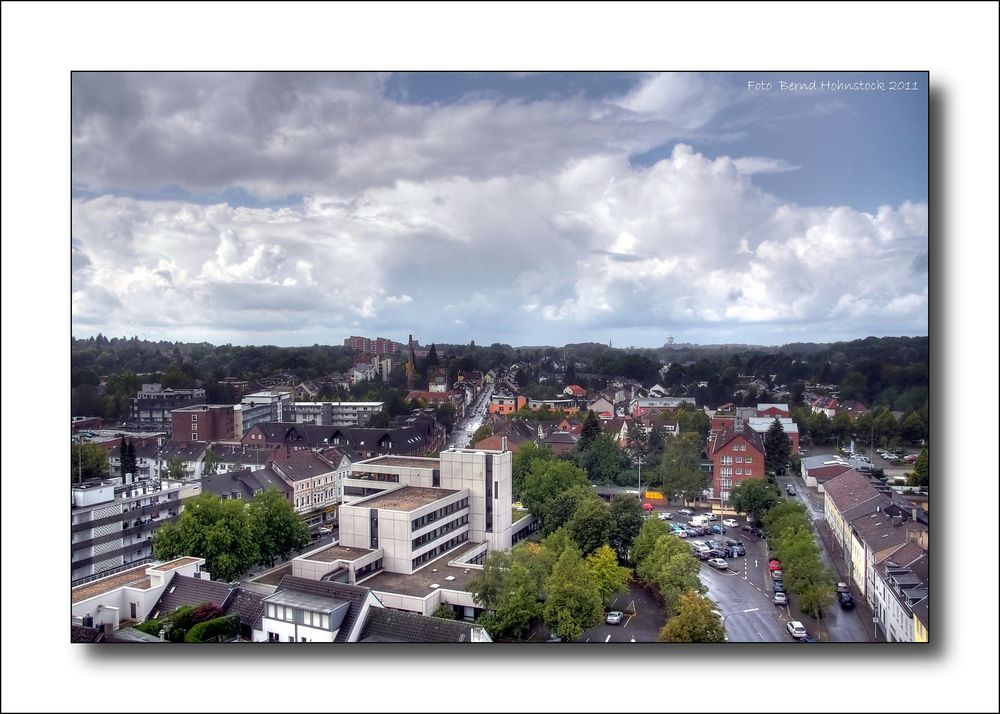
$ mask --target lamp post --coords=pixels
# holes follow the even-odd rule
[[[732,612],[721,616],[723,628],[725,632],[725,622],[727,618],[734,615],[750,613],[751,612],[758,611],[760,607],[756,607],[738,611]]]

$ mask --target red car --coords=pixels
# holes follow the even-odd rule
[[[915,454],[910,454],[906,456],[905,456],[903,460],[908,463],[913,463],[917,460],[918,456]]]
[[[769,561],[769,570],[772,571],[780,570],[781,568],[780,562],[776,559],[772,559],[774,560]]]

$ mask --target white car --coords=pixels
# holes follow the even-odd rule
[[[720,570],[725,570],[729,568],[727,561],[721,558],[711,558],[706,561],[710,566]]]
[[[704,515],[703,513],[703,518],[709,521],[714,521],[718,520],[718,518],[716,514],[712,513],[705,513]]]
[[[681,515],[688,516],[692,516],[694,512],[692,509],[687,508],[683,508],[678,511]]]
[[[330,534],[333,532],[333,528],[330,526],[323,526],[318,530],[319,534],[324,535]]]
[[[729,518],[723,520],[722,523],[723,526],[734,528],[739,526],[739,523],[735,519]]]
[[[670,520],[673,518],[672,514],[669,512],[662,512],[658,514],[658,516],[659,520],[663,521]]]
[[[792,620],[787,625],[787,631],[796,639],[801,639],[808,636],[806,629],[801,622]]]
[[[619,611],[612,611],[607,614],[606,620],[607,624],[613,624],[615,625],[620,624],[623,617],[623,612]]]

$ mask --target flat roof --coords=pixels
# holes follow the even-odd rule
[[[135,568],[73,588],[71,592],[71,602],[76,603],[104,594],[125,586],[144,590],[150,587],[150,578],[146,573],[148,563]]]
[[[290,562],[284,564],[273,570],[258,576],[251,579],[251,582],[277,586],[284,576],[292,574],[292,565]]]
[[[468,585],[483,571],[478,568],[448,566],[447,563],[460,557],[475,548],[481,547],[482,543],[470,542],[447,552],[412,575],[382,572],[359,584],[372,590],[411,596],[425,597],[433,591],[430,584],[437,584],[442,588],[463,591],[467,590]],[[454,580],[446,580],[450,575]]]
[[[335,544],[313,553],[303,556],[303,558],[311,561],[328,562],[333,562],[339,560],[353,561],[374,551],[368,549],[351,547]]]
[[[270,603],[287,605],[292,607],[329,614],[345,605],[349,605],[348,601],[331,596],[326,596],[303,592],[290,588],[286,588],[264,598],[266,602]]]
[[[458,490],[427,487],[404,486],[400,488],[356,502],[350,505],[361,507],[397,511],[411,511],[428,504],[459,492]]]
[[[439,467],[440,462],[438,458],[424,457],[414,457],[390,456],[382,456],[372,459],[360,462],[357,464],[397,467],[420,468],[435,468]]]
[[[191,564],[197,563],[200,559],[192,557],[182,557],[175,560],[160,564],[152,567],[152,570],[164,572],[172,570]]]

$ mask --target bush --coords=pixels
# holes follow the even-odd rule
[[[452,620],[456,619],[454,608],[450,605],[442,605],[433,612],[431,616],[436,618]]]
[[[239,630],[240,622],[238,613],[230,616],[220,617],[199,623],[193,626],[184,638],[183,642],[204,642],[212,640],[221,636],[223,638],[235,636]]]

